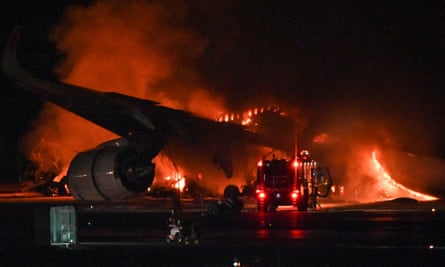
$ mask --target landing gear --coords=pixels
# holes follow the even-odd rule
[[[207,210],[207,214],[212,215],[229,215],[240,214],[242,209],[243,209],[244,205],[243,201],[239,199],[240,192],[237,186],[233,185],[228,185],[224,191],[224,199],[220,200],[212,201],[209,205]]]

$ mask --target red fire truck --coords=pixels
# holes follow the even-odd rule
[[[256,195],[258,206],[258,210],[267,212],[276,210],[278,206],[290,205],[296,207],[300,211],[307,211],[309,207],[315,211],[317,203],[317,197],[327,197],[329,193],[332,181],[328,167],[319,167],[317,163],[309,155],[308,151],[302,151],[299,156],[291,160],[285,159],[276,159],[275,157],[271,160],[262,160],[258,162],[256,185]]]

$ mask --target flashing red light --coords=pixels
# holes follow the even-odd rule
[[[292,199],[297,199],[298,197],[299,191],[297,190],[295,191],[293,191],[291,195]]]
[[[260,191],[259,193],[258,191],[258,198],[263,199],[267,198],[266,197],[266,194],[264,192]]]
[[[298,164],[299,165],[297,160],[294,160],[293,162],[293,166],[294,168],[298,168]]]
[[[257,165],[258,167],[262,167],[263,165],[263,161],[261,160],[259,161],[258,161]]]

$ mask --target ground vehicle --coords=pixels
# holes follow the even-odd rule
[[[256,196],[258,204],[258,210],[265,211],[275,211],[278,206],[283,205],[291,205],[298,208],[299,211],[306,211],[309,207],[316,210],[317,201],[317,197],[327,197],[332,183],[332,181],[328,167],[318,167],[317,163],[309,157],[308,151],[303,151],[300,157],[296,157],[292,160],[284,159],[276,159],[275,157],[271,160],[261,160],[258,164],[256,184]]]

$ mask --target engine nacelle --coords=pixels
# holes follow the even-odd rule
[[[79,153],[71,162],[68,172],[68,185],[71,193],[76,200],[90,200],[95,201],[119,199],[124,199],[138,192],[144,192],[153,182],[155,166],[151,161],[142,163],[137,160],[137,154],[129,148],[127,139],[120,139],[105,143],[94,149]]]

